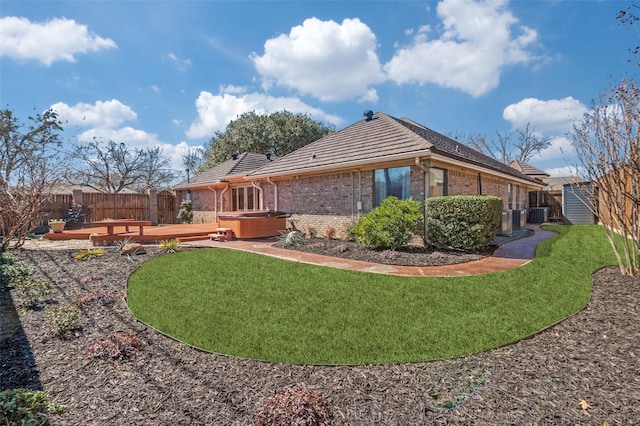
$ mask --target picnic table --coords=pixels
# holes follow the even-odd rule
[[[118,219],[114,220],[110,219],[109,220],[93,221],[91,226],[103,226],[107,228],[108,235],[114,235],[114,227],[119,226],[124,226],[127,233],[130,232],[128,227],[138,227],[139,231],[139,235],[144,235],[143,230],[144,226],[151,226],[151,221],[145,221],[130,219]]]

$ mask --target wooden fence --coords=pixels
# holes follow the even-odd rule
[[[81,206],[86,213],[83,222],[88,222],[109,219],[123,219],[150,220],[155,223],[169,224],[177,221],[175,209],[175,199],[171,191],[162,191],[158,193],[152,190],[147,194],[121,194],[99,193],[88,193],[74,190],[73,194],[59,194],[53,195],[50,201],[45,205],[40,225],[47,225],[48,219],[66,219],[75,199],[76,206]]]

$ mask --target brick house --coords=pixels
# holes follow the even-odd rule
[[[386,114],[367,111],[364,119],[277,159],[255,154],[244,153],[196,176],[190,183],[183,183],[173,188],[179,192],[190,191],[198,222],[215,221],[220,212],[248,210],[271,210],[287,212],[298,229],[313,227],[320,233],[329,225],[341,231],[360,217],[370,211],[389,195],[421,201],[428,197],[448,195],[494,195],[503,199],[505,209],[524,209],[528,207],[528,192],[540,190],[545,184],[534,178],[408,119],[399,119]]]

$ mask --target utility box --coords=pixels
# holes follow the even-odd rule
[[[548,221],[548,207],[536,207],[529,209],[529,222],[535,224],[544,223]]]
[[[498,235],[504,235],[509,236],[512,234],[513,226],[513,216],[511,210],[506,210],[502,212],[502,216],[498,231]]]

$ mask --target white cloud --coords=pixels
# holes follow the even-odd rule
[[[228,123],[244,113],[254,111],[258,114],[263,114],[286,110],[293,113],[304,113],[318,120],[322,120],[336,125],[341,123],[341,119],[337,116],[328,114],[321,110],[307,105],[298,98],[290,97],[274,97],[259,93],[252,93],[236,96],[226,93],[215,95],[203,90],[196,101],[196,108],[198,112],[198,117],[191,125],[187,132],[187,136],[192,139],[212,137],[216,131],[224,131]]]
[[[572,97],[567,97],[562,99],[545,101],[534,98],[526,98],[514,104],[508,105],[503,112],[503,118],[511,123],[514,128],[523,128],[529,123],[534,126],[536,131],[541,133],[550,132],[566,133],[571,130],[574,121],[581,118],[589,110],[586,106]]]
[[[444,0],[437,5],[437,14],[442,19],[443,25],[439,38],[430,41],[427,36],[431,29],[427,26],[421,27],[414,37],[410,46],[400,49],[384,67],[390,78],[400,84],[414,82],[419,84],[434,83],[444,87],[459,89],[475,97],[483,95],[498,86],[502,69],[508,65],[529,62],[535,58],[529,49],[538,39],[536,31],[525,26],[518,26],[519,35],[514,35],[511,30],[519,21],[506,8],[507,0]]]
[[[77,24],[75,20],[64,18],[55,18],[43,23],[32,22],[25,18],[15,17],[0,18],[0,56],[7,56],[19,60],[36,60],[48,66],[58,60],[62,61],[75,62],[75,55],[103,49],[118,48],[113,40],[101,37],[89,31],[86,25]]]
[[[264,47],[264,55],[251,54],[251,58],[263,81],[263,87],[268,90],[273,84],[293,89],[304,95],[309,95],[324,101],[340,101],[354,99],[369,102],[377,102],[377,91],[369,86],[385,80],[376,51],[376,37],[369,27],[358,19],[344,19],[341,24],[331,21],[322,21],[316,18],[308,18],[301,25],[292,27],[288,35],[284,34],[266,41]]]
[[[60,120],[65,121],[72,125],[91,126],[110,128],[120,125],[123,121],[135,121],[138,117],[133,110],[116,99],[106,101],[98,101],[94,104],[80,103],[70,106],[62,102],[58,102],[50,107],[57,112]]]
[[[567,161],[575,157],[575,152],[571,140],[563,136],[551,137],[549,147],[545,149],[538,154],[532,157],[532,161],[546,161],[550,160],[559,161]]]

